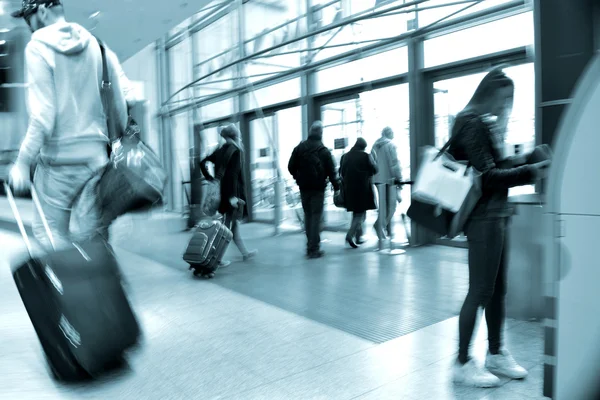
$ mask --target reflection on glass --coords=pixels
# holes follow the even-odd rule
[[[171,93],[174,93],[192,81],[192,56],[190,39],[187,36],[185,39],[167,50],[167,56],[169,64],[169,88]],[[190,92],[186,90],[176,96],[172,101],[173,103],[187,99],[191,97]]]
[[[302,18],[297,21],[291,21],[305,12],[306,0],[276,0],[278,1],[245,2],[244,6],[245,18],[245,29],[244,38],[248,41],[245,46],[247,54],[253,54],[289,40],[306,32],[306,18]],[[247,73],[251,82],[265,79],[267,76],[255,76],[258,75],[282,72],[288,69],[300,66],[303,52],[298,51],[306,46],[302,40],[270,52],[259,58],[250,60],[247,65]],[[268,31],[281,25],[288,23],[272,32]]]
[[[172,155],[173,173],[174,205],[175,209],[182,211],[188,204],[185,200],[182,183],[190,180],[189,156],[190,154],[190,139],[191,135],[190,128],[190,119],[189,112],[182,112],[170,118],[171,128],[171,132],[173,139]]]
[[[316,61],[322,60],[359,48],[370,45],[375,41],[400,35],[408,31],[408,20],[413,18],[410,13],[398,13],[390,15],[364,19],[323,33],[315,37],[315,46],[329,46],[318,52],[315,57]],[[314,18],[319,28],[338,23],[347,18],[373,10],[375,6],[383,2],[376,0],[354,0],[350,2],[340,1],[314,12]],[[397,1],[387,5],[398,5],[403,3]]]
[[[354,99],[327,104],[322,106],[321,110],[324,127],[324,145],[331,149],[338,167],[341,156],[351,148],[358,137],[364,137],[368,144],[369,153],[373,144],[381,135],[382,129],[387,126],[391,127],[395,134],[394,142],[397,147],[399,161],[401,165],[403,178],[409,181],[411,168],[410,161],[409,113],[409,100],[408,85],[404,84],[361,93]],[[336,228],[346,228],[350,220],[350,214],[344,210],[337,208],[333,205],[332,191],[329,187],[326,197],[326,214],[325,219],[328,226]],[[410,204],[410,186],[404,186],[401,192],[402,201],[398,206],[394,220],[397,226],[395,230],[397,240],[403,241],[407,240],[401,216],[405,214]],[[372,211],[367,214],[366,232],[370,232],[373,224],[377,217],[377,211]]]
[[[322,70],[316,72],[317,92],[319,93],[337,89],[348,86],[359,84],[406,73],[408,72],[408,48],[404,46],[399,48],[375,55]]]
[[[474,2],[469,3],[457,4],[456,0],[429,0],[418,7],[425,9],[418,12],[418,18],[419,26],[422,27],[432,24],[449,15],[464,9],[465,10],[444,20],[445,21],[450,21],[457,18],[507,3],[513,0],[486,0],[482,1],[477,4]],[[446,6],[435,8],[432,7],[437,6],[441,6],[446,4]],[[472,7],[465,8],[470,5]]]
[[[424,41],[425,68],[433,67],[453,62],[515,48],[533,45],[534,37],[533,12],[525,12],[524,13],[491,22],[430,39]]]
[[[522,153],[530,151],[535,147],[535,90],[534,67],[532,63],[505,68],[506,74],[515,81],[515,96],[513,108],[506,135],[506,156],[515,154],[515,145],[520,145]],[[480,73],[434,82],[435,147],[441,148],[449,138],[454,116],[464,108],[470,99],[485,73]],[[509,195],[534,193],[536,188],[532,185],[510,188]]]
[[[251,168],[252,192],[254,220],[274,222],[276,201],[275,194],[275,186],[278,167],[283,181],[282,194],[282,225],[298,228],[302,220],[301,206],[298,189],[287,168],[288,162],[293,150],[302,140],[302,112],[300,106],[279,111],[271,115],[250,121],[250,128],[251,146],[249,147]]]
[[[202,77],[229,64],[238,58],[238,50],[236,46],[238,40],[239,24],[237,20],[238,10],[233,10],[216,21],[207,26],[203,29],[194,33],[195,57],[193,70],[195,79]],[[195,86],[195,96],[199,97],[203,96],[214,95],[234,87],[234,79],[236,76],[236,66],[221,71],[202,80],[200,84]]]
[[[301,82],[300,78],[295,78],[258,89],[245,94],[246,98],[245,104],[248,110],[263,108],[279,103],[299,99],[301,95]]]

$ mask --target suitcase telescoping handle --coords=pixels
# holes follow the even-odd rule
[[[4,187],[10,206],[30,256],[33,258],[33,249],[25,228],[11,189],[9,185],[5,181]],[[48,236],[52,248],[55,249],[55,243],[46,218],[44,214],[35,188],[31,184],[31,192],[33,201],[44,226],[46,233]]]

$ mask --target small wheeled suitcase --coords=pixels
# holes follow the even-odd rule
[[[125,351],[137,343],[141,334],[139,325],[122,287],[120,270],[114,254],[107,243],[102,240],[74,243],[69,247],[33,258],[31,245],[25,230],[10,188],[5,183],[5,189],[12,209],[30,255],[30,259],[13,269],[13,276],[25,307],[28,313],[55,378],[64,381],[76,381],[96,377],[107,369],[120,363]],[[32,197],[53,247],[53,240],[36,192],[32,186]]]
[[[194,270],[194,275],[199,275],[205,278],[212,278],[220,263],[233,237],[231,230],[218,220],[205,219],[200,221],[194,229],[193,235],[183,256],[184,261],[190,264],[190,270]]]

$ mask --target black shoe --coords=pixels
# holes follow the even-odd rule
[[[325,252],[321,250],[319,250],[319,251],[308,253],[307,257],[310,259],[315,259],[322,258],[325,254]]]
[[[355,243],[359,245],[361,245],[367,242],[366,241],[366,240],[362,238],[358,237],[357,239],[356,237]]]
[[[346,241],[353,249],[357,249],[359,246],[355,243],[353,239],[349,237],[346,237]]]

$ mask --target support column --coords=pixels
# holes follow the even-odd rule
[[[169,178],[169,182],[166,187],[165,200],[165,209],[172,212],[175,208],[174,201],[173,178],[172,148],[171,137],[170,120],[171,116],[165,113],[161,106],[161,114],[159,127],[161,138],[161,149],[160,153],[162,162],[167,172]],[[162,104],[167,100],[170,92],[169,83],[169,66],[167,53],[165,47],[166,39],[158,39],[156,48],[158,69],[157,70],[159,93],[159,103]]]
[[[424,63],[424,47],[421,39],[411,39],[408,43],[408,54],[409,72],[408,76],[409,84],[410,126],[411,181],[415,179],[421,162],[421,158],[420,149],[426,145],[435,145],[434,132],[435,132],[433,102],[433,84],[425,79],[422,72]],[[435,236],[415,223],[411,221],[411,241],[410,245],[424,245],[434,242]]]
[[[200,209],[200,205],[202,193],[202,181],[204,177],[199,167],[200,158],[203,153],[202,132],[201,125],[197,123],[202,120],[199,114],[199,107],[195,106],[190,113],[192,139],[189,154],[190,182],[190,200],[188,222],[188,228],[194,227],[202,217]],[[195,67],[200,61],[197,56],[196,35],[188,30],[190,37],[192,56],[192,63],[191,67],[192,71],[192,79],[196,80]],[[196,87],[188,89],[192,91],[192,97],[196,97]],[[196,22],[196,18],[193,18],[192,24]]]
[[[302,118],[303,131],[303,140],[307,139],[310,126],[314,121],[320,119],[320,113],[316,108],[314,98],[314,94],[316,91],[315,75],[313,71],[307,71],[305,70],[301,77]],[[308,33],[312,30],[314,22],[313,7],[312,0],[306,0],[306,8],[307,12],[306,23]],[[313,48],[315,40],[314,36],[311,36],[305,40],[308,48]],[[303,64],[312,57],[312,52],[306,52],[305,55],[301,61]]]
[[[595,52],[600,49],[600,4],[595,0],[534,0],[535,40],[536,110],[536,142],[555,146],[557,127],[567,107],[571,104],[574,87]],[[557,361],[556,354],[556,318],[556,293],[548,292],[545,298],[545,354],[543,396],[555,399],[555,377]],[[540,191],[545,192],[543,186]]]
[[[594,33],[594,16],[600,6],[593,0],[535,0],[534,10],[535,28],[536,105],[536,129],[539,142],[545,144],[554,145],[556,129],[565,109],[571,102],[572,91],[579,78],[598,47],[597,29]]]

